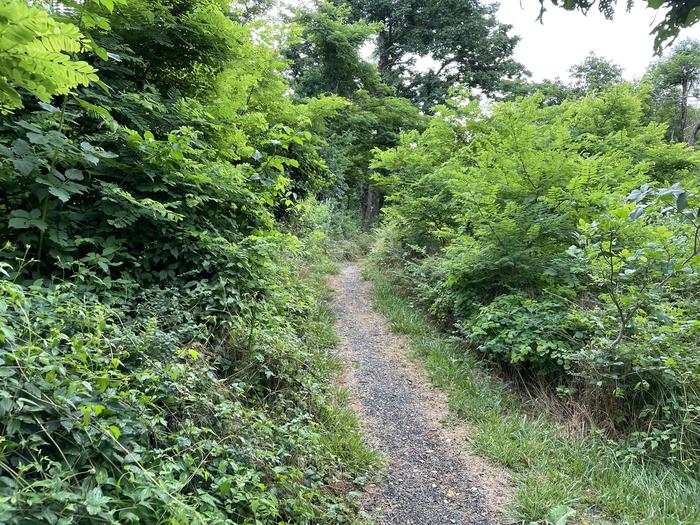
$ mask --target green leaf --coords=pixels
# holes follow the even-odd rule
[[[41,145],[45,145],[51,143],[47,135],[33,132],[28,132],[27,137],[31,143]]]
[[[34,227],[43,232],[47,229],[48,225],[41,218],[41,211],[38,209],[34,209],[29,212],[25,210],[15,210],[10,213],[11,217],[8,223],[9,227],[17,229],[25,229]]]
[[[635,207],[635,208],[628,216],[631,220],[635,220],[639,218],[643,213],[645,208],[645,206],[641,205],[639,205]]]
[[[75,181],[80,181],[84,179],[84,176],[82,171],[78,169],[69,169],[64,172],[64,176],[68,179]]]
[[[96,515],[102,512],[106,504],[110,502],[110,498],[103,495],[102,491],[100,487],[96,487],[88,492],[85,502],[86,509],[89,515]]]
[[[111,121],[113,118],[107,109],[102,106],[96,105],[75,96],[75,100],[79,103],[79,105],[90,112],[94,113],[103,117]]]
[[[48,188],[48,192],[53,195],[57,197],[60,201],[65,203],[69,201],[71,196],[66,190],[60,187],[56,186],[52,186]]]
[[[570,507],[563,505],[552,508],[547,515],[546,520],[548,524],[553,525],[567,525],[569,519],[575,517],[576,511]]]
[[[20,158],[21,159],[13,159],[13,167],[22,175],[26,176],[32,173],[39,165],[33,160]]]
[[[108,427],[108,428],[111,434],[114,438],[114,439],[118,440],[122,433],[118,426],[114,426],[116,425],[112,425]]]
[[[39,102],[39,106],[46,111],[50,113],[56,113],[61,111],[60,109],[50,104],[43,102]]]

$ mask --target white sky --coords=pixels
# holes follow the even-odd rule
[[[597,10],[596,4],[585,17],[579,10],[570,12],[546,2],[547,10],[544,17],[544,25],[537,21],[540,5],[539,0],[501,0],[497,16],[500,20],[513,26],[511,33],[522,37],[515,51],[515,58],[526,66],[532,73],[532,79],[537,81],[558,76],[564,80],[568,79],[568,70],[572,65],[580,62],[592,51],[624,67],[624,76],[630,80],[641,77],[650,62],[656,58],[653,53],[653,38],[650,34],[654,20],[660,21],[664,18],[660,12],[641,6],[646,2],[637,1],[631,12],[627,14],[624,1],[618,2],[614,20],[609,22]],[[700,39],[700,23],[694,27],[682,30],[679,39],[690,37]]]

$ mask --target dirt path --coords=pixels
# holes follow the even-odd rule
[[[385,319],[373,310],[369,298],[368,284],[363,282],[357,265],[346,265],[332,283],[337,295],[334,306],[338,318],[337,329],[341,338],[340,353],[347,364],[345,380],[365,431],[373,445],[385,454],[389,464],[386,475],[380,484],[369,488],[364,509],[384,525],[440,525],[444,524],[493,525],[500,523],[500,510],[507,499],[508,489],[506,475],[465,450],[465,429],[444,426],[447,415],[445,396],[430,387],[421,368],[408,360],[409,345],[405,339],[391,332]]]

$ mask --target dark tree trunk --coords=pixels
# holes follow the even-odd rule
[[[688,81],[684,80],[681,85],[681,111],[680,120],[681,118],[680,126],[679,141],[685,136],[685,132],[687,124],[688,106],[688,99],[689,85]]]
[[[378,61],[377,66],[382,78],[386,78],[391,69],[391,62],[392,62],[390,49],[391,47],[391,37],[388,31],[385,30],[380,32],[377,39]]]
[[[365,224],[371,224],[377,217],[381,204],[381,194],[374,190],[367,188],[364,194],[362,205],[362,219]]]
[[[690,146],[695,146],[696,141],[696,137],[698,133],[700,130],[700,120],[695,123],[690,132],[688,135],[687,141]]]

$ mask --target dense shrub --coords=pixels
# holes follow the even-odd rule
[[[353,429],[353,419],[333,402],[327,384],[333,363],[325,350],[334,343],[331,320],[321,300],[322,283],[315,272],[331,265],[321,241],[309,231],[322,227],[314,197],[335,180],[320,154],[324,141],[311,131],[345,106],[338,96],[293,103],[284,74],[286,64],[271,41],[280,35],[260,24],[239,24],[226,2],[205,0],[138,0],[130,1],[65,2],[53,13],[15,1],[3,8],[0,23],[22,27],[3,33],[7,46],[53,47],[51,76],[36,75],[32,52],[13,57],[18,64],[0,64],[0,83],[12,77],[11,89],[0,98],[0,425],[0,522],[5,523],[228,523],[342,523],[352,520],[353,510],[348,494],[374,461]],[[310,219],[295,230],[293,218],[305,214]]]
[[[700,373],[697,341],[700,210],[697,196],[698,153],[684,145],[666,143],[662,124],[644,122],[645,93],[622,83],[599,95],[545,107],[539,94],[516,102],[492,105],[488,116],[460,98],[436,109],[437,114],[425,132],[405,133],[400,147],[376,153],[374,182],[389,194],[386,215],[390,240],[382,242],[381,258],[402,267],[411,280],[411,289],[435,316],[494,361],[540,373],[586,403],[606,427],[613,426],[630,438],[628,451],[635,455],[652,452],[691,466],[700,458]]]
[[[590,327],[584,320],[577,317],[578,313],[563,301],[549,298],[534,299],[521,295],[499,295],[490,303],[480,309],[478,315],[468,321],[458,321],[456,327],[468,342],[479,350],[514,365],[525,364],[542,373],[550,373],[561,369],[570,370],[577,357],[578,353],[590,337]]]
[[[48,287],[2,282],[0,301],[2,344],[0,351],[0,416],[3,421],[3,472],[0,476],[1,516],[4,523],[44,522],[49,523],[137,522],[210,523],[337,523],[345,520],[351,511],[329,487],[353,481],[359,473],[349,470],[327,441],[334,430],[317,422],[322,413],[331,425],[333,411],[322,384],[326,377],[322,348],[330,341],[321,339],[312,331],[318,315],[308,284],[296,284],[276,272],[290,290],[269,286],[266,302],[257,304],[254,318],[229,319],[213,333],[197,306],[197,293],[171,289],[146,289],[133,302],[105,301],[81,285],[67,282]]]

